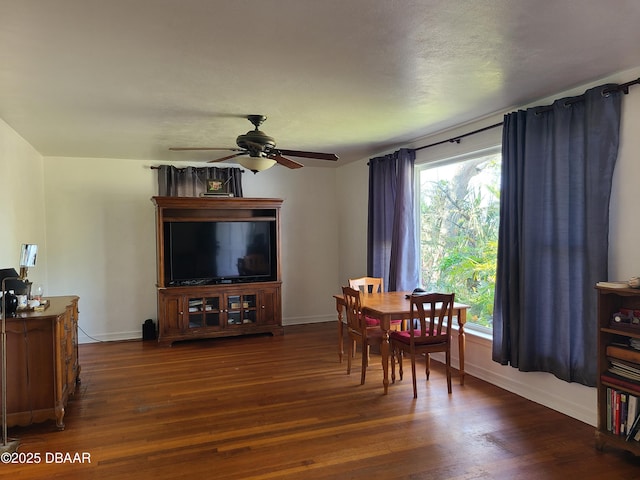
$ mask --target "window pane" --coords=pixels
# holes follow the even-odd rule
[[[491,328],[492,324],[499,218],[500,169],[501,156],[499,152],[460,161],[424,167],[419,171],[420,206],[420,247],[422,284],[430,291],[452,292],[456,293],[456,301],[470,305],[467,321]]]

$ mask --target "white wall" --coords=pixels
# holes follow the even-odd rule
[[[154,207],[150,199],[155,194],[154,171],[150,170],[147,162],[111,159],[49,157],[45,159],[45,193],[47,204],[46,222],[47,226],[49,281],[45,287],[46,295],[80,295],[79,310],[80,342],[88,341],[87,335],[99,340],[112,340],[141,337],[141,323],[148,318],[156,319],[155,272],[155,228]]]
[[[76,294],[80,296],[80,342],[140,338],[142,321],[148,318],[157,319],[156,297],[155,226],[154,207],[150,199],[157,194],[157,171],[148,168],[155,162],[110,159],[49,157],[45,159],[45,194],[47,202],[47,214],[50,278],[45,288],[48,295]],[[335,274],[338,262],[338,229],[335,187],[336,169],[307,167],[295,171],[279,167],[255,175],[247,171],[243,176],[244,195],[248,197],[283,198],[282,216],[283,324],[326,321],[334,318],[331,297],[335,291]]]
[[[43,184],[43,160],[41,155],[9,126],[4,121],[0,121],[0,268],[13,268],[19,273],[19,262],[21,243],[33,243],[38,245],[39,249],[36,265],[28,271],[28,279],[35,283],[45,282],[47,278],[46,260],[47,252],[45,229],[45,208]]]
[[[331,300],[337,289],[335,279],[339,263],[339,215],[336,190],[337,169],[329,167],[306,167],[294,170],[277,166],[255,175],[247,171],[243,175],[244,197],[283,198],[281,214],[281,230],[283,297],[283,325],[329,321],[335,320],[335,303]]]
[[[623,99],[623,109],[619,155],[614,174],[612,196],[610,206],[609,265],[609,280],[619,279],[626,280],[631,277],[640,275],[640,251],[637,246],[640,238],[640,217],[638,213],[640,193],[640,86],[632,87],[627,95]],[[640,76],[639,69],[631,79]]]
[[[339,292],[342,285],[346,285],[349,278],[355,278],[367,275],[367,250],[366,246],[367,236],[368,210],[368,172],[367,159],[340,167],[337,177],[337,190],[338,188],[340,214],[339,219],[339,262],[336,281],[335,290]]]

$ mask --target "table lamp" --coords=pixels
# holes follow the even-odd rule
[[[38,247],[36,244],[23,244],[21,249],[20,262],[20,278],[24,281],[27,277],[29,267],[35,267]]]

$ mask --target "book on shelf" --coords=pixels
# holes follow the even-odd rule
[[[606,409],[607,431],[611,433],[612,431],[612,394],[613,390],[611,387],[607,387],[606,392]]]
[[[615,404],[614,427],[614,432],[616,435],[620,435],[621,417],[621,391],[617,390],[615,392]]]
[[[630,394],[628,400],[628,413],[627,432],[631,431],[638,415],[638,397]]]
[[[598,287],[613,288],[629,288],[629,285],[627,281],[601,281],[596,283],[597,288]]]
[[[640,415],[638,414],[637,405],[638,398],[633,395],[628,395],[627,406],[628,410],[627,415],[626,441],[630,441],[634,437],[637,432],[640,420]]]
[[[639,383],[609,371],[608,371],[601,374],[601,381],[612,386],[622,388],[637,395],[640,395],[640,385]]]
[[[640,365],[640,351],[636,350],[632,348],[615,345],[607,345],[605,352],[608,357],[613,357],[619,359],[624,360],[635,363]]]
[[[640,365],[615,358],[609,358],[611,365],[608,370],[608,371],[626,378],[632,380],[640,382]]]
[[[626,428],[628,409],[627,400],[628,402],[628,394],[624,392],[619,392],[619,403],[620,401],[619,410],[619,435],[626,435]]]
[[[606,429],[610,434],[622,437],[627,441],[631,441],[637,434],[640,438],[640,419],[640,401],[638,397],[627,392],[613,388],[607,386],[606,393]]]

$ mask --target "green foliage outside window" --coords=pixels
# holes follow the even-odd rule
[[[499,221],[500,154],[494,154],[470,160],[422,169],[420,173],[420,238],[422,283],[430,291],[455,292],[457,302],[470,305],[467,321],[491,328],[492,324]]]

